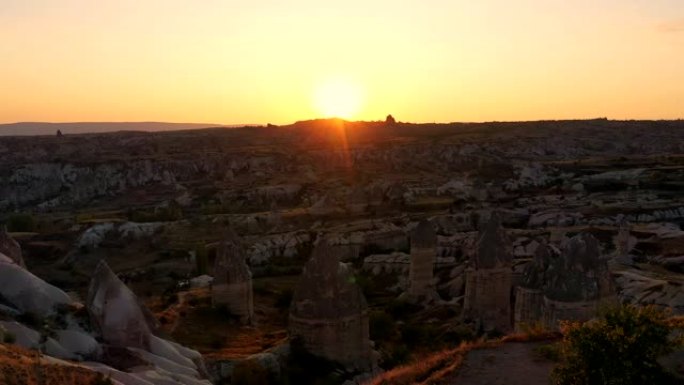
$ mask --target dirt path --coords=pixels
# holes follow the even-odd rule
[[[534,348],[540,345],[540,343],[506,343],[494,349],[479,349],[469,352],[463,365],[450,383],[454,385],[549,385],[550,372],[553,366],[553,362],[540,358],[534,354]]]

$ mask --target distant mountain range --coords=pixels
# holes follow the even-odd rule
[[[151,132],[175,130],[194,129],[214,127],[235,127],[221,124],[203,123],[178,123],[156,122],[84,122],[62,123],[32,122],[21,122],[17,123],[0,124],[0,136],[54,135],[60,130],[64,134],[72,134],[95,133],[123,131],[140,131]]]

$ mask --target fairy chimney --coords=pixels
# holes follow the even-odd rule
[[[229,313],[236,317],[244,324],[251,324],[254,320],[252,277],[250,270],[246,263],[246,254],[240,239],[234,233],[230,232],[225,239],[218,244],[214,270],[214,279],[212,283],[212,302],[215,307],[225,307]]]
[[[369,327],[369,319],[367,303],[348,266],[340,262],[341,252],[323,239],[318,242],[309,261],[304,268],[299,284],[295,291],[289,314],[289,331],[291,339],[299,341],[309,353],[338,363],[349,369],[357,371],[368,371],[373,367]]]
[[[475,249],[471,251],[470,265],[466,271],[466,285],[464,303],[464,319],[474,321],[478,328],[484,331],[497,331],[502,332],[510,330],[511,326],[512,255],[511,245],[497,213],[493,213],[487,222],[481,227]]]

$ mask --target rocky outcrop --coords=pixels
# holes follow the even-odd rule
[[[306,265],[294,294],[289,315],[289,332],[292,340],[297,341],[310,353],[339,363],[351,370],[360,371],[368,371],[373,366],[369,333],[369,319],[366,301],[360,289],[353,280],[352,273],[347,265],[340,263],[340,255],[334,246],[330,246],[326,240],[320,240],[313,252],[312,258]]]
[[[430,301],[437,298],[434,283],[433,270],[437,252],[437,236],[431,223],[423,219],[411,233],[410,239],[411,245],[411,259],[409,275],[409,286],[407,294],[409,298],[417,300],[426,300]]]
[[[104,261],[101,261],[94,274],[89,289],[87,306],[93,326],[109,351],[119,352],[113,355],[105,353],[105,361],[114,367],[127,369],[133,376],[153,383],[176,384],[210,384],[202,378],[207,375],[203,360],[199,353],[159,337],[153,334],[155,327],[133,292],[121,282]],[[131,367],[123,362],[128,361],[146,363],[147,368]]]
[[[504,332],[510,330],[511,326],[512,257],[512,252],[509,240],[499,218],[495,212],[481,229],[478,240],[471,253],[470,264],[466,272],[465,296],[463,313],[466,320],[474,321],[479,330]]]
[[[246,254],[242,244],[235,234],[231,233],[226,239],[219,243],[214,268],[214,279],[211,285],[212,289],[212,301],[215,306],[224,306],[230,314],[236,317],[244,324],[251,324],[254,319],[253,294],[252,287],[252,275],[246,263]]]
[[[94,273],[88,292],[87,307],[96,330],[100,333],[104,341],[111,345],[121,347],[130,347],[150,349],[151,329],[134,293],[114,274],[103,259],[98,265]]]
[[[602,258],[598,241],[592,235],[584,233],[563,241],[559,257],[552,257],[553,253],[549,247],[541,245],[534,260],[526,266],[523,281],[516,294],[515,326],[519,328],[524,325],[541,324],[550,329],[557,329],[561,320],[585,321],[594,318],[601,304],[615,300],[615,287],[606,259]]]
[[[57,287],[49,284],[15,263],[9,258],[2,258],[4,254],[0,254],[0,298],[7,304],[21,313],[32,313],[39,316],[48,316],[56,313],[59,307],[67,306],[73,302],[68,295]]]
[[[532,326],[541,322],[543,315],[543,310],[545,277],[544,273],[547,269],[550,262],[552,251],[548,245],[544,244],[540,244],[536,249],[533,259],[525,266],[520,284],[516,289],[514,313],[514,325],[516,330],[520,330],[527,326]]]
[[[3,254],[8,257],[12,260],[18,265],[25,268],[25,264],[23,259],[21,246],[8,234],[6,226],[0,224],[0,254]]]

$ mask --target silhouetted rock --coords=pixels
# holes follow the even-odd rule
[[[496,331],[503,332],[511,329],[511,307],[512,271],[512,249],[508,238],[501,224],[498,214],[493,213],[487,222],[482,226],[474,253],[471,257],[470,266],[466,271],[466,279],[464,305],[464,315],[465,319],[474,321],[479,328],[485,331]]]
[[[252,281],[252,275],[246,263],[246,253],[240,239],[231,232],[218,246],[214,269],[214,279],[212,283],[212,299],[214,306],[225,306],[229,313],[239,318],[241,323],[252,324],[254,317]]]
[[[340,263],[340,253],[325,240],[320,240],[313,252],[312,258],[306,265],[292,301],[289,318],[289,330],[291,338],[300,340],[306,350],[313,354],[339,363],[352,370],[367,371],[373,366],[369,334],[369,324],[367,303],[350,270],[345,264]]]
[[[437,249],[437,235],[431,223],[426,220],[422,220],[412,232],[410,236],[411,250],[411,261],[409,275],[409,283],[408,294],[410,299],[431,301],[437,298],[433,280],[434,279],[433,272]]]
[[[515,329],[518,330],[527,326],[532,326],[541,323],[543,315],[544,297],[545,274],[551,259],[552,251],[548,244],[542,243],[536,249],[533,259],[525,267],[520,284],[516,289],[514,312],[514,319]]]
[[[594,317],[602,303],[614,300],[615,292],[613,280],[606,261],[601,255],[599,243],[592,235],[583,233],[564,240],[558,257],[550,257],[554,253],[544,245],[540,246],[535,259],[526,266],[521,284],[516,291],[515,324],[518,329],[524,324],[542,324],[551,329],[557,329],[561,320],[585,321]]]

